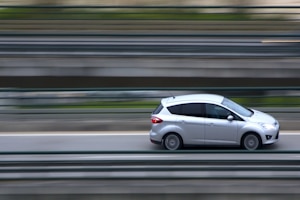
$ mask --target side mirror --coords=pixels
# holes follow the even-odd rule
[[[235,118],[231,115],[230,114],[227,118],[228,121],[233,121],[234,119]]]

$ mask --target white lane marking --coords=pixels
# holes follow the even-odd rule
[[[141,159],[150,158],[167,158],[174,157],[176,156],[164,155],[123,155],[119,156],[115,155],[103,156],[99,155],[101,156],[83,156],[79,158],[84,159],[107,159],[109,160],[129,158],[130,159],[139,159],[143,158]]]
[[[260,42],[265,43],[300,43],[300,40],[263,40]]]
[[[69,132],[63,131],[59,131],[57,132],[0,132],[0,137],[15,136],[26,136],[30,137],[37,136],[64,136],[134,136],[149,135],[149,131],[85,131],[87,132],[81,131],[67,131]],[[300,135],[300,130],[296,130],[298,131],[282,131],[281,130],[280,135]]]
[[[124,135],[125,136],[144,135],[149,135],[149,131],[85,131],[87,132],[83,131],[55,131],[53,132],[0,132],[0,137],[3,136],[120,136]]]

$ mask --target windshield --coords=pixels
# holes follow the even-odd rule
[[[225,106],[231,109],[237,113],[241,115],[246,117],[250,117],[253,113],[252,111],[232,101],[226,98],[224,98],[223,102],[221,103]]]

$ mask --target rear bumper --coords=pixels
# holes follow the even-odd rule
[[[160,145],[161,143],[161,141],[157,141],[150,138],[150,141],[154,144]]]
[[[155,144],[161,144],[162,142],[161,143],[162,139],[161,136],[152,130],[151,130],[149,134],[150,136],[150,141]]]

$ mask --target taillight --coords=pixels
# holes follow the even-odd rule
[[[153,124],[156,124],[164,122],[163,121],[163,120],[157,117],[152,117],[151,120]]]

